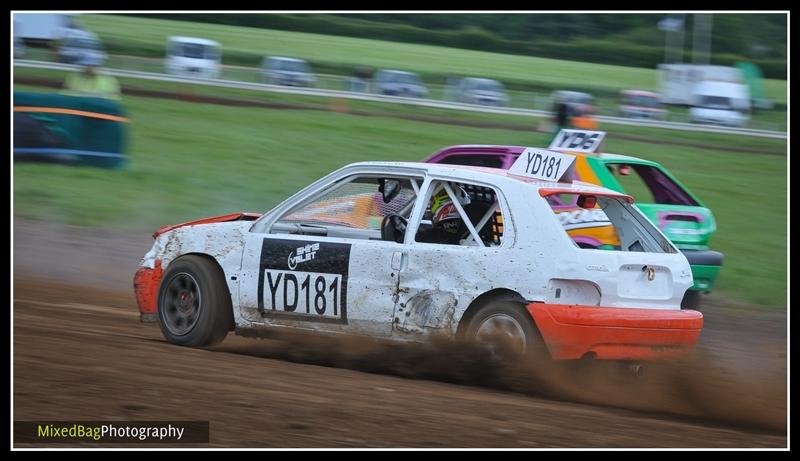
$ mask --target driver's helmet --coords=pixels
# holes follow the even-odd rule
[[[432,222],[434,227],[440,227],[445,231],[449,233],[454,233],[458,232],[462,219],[446,190],[443,189],[433,197],[431,208]],[[471,203],[469,196],[460,186],[453,190],[462,207]]]

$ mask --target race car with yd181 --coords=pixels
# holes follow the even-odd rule
[[[351,164],[323,177],[264,214],[236,213],[163,227],[154,234],[155,243],[143,259],[133,281],[142,321],[158,322],[165,339],[180,346],[207,346],[220,342],[232,329],[242,333],[296,328],[317,334],[344,333],[398,341],[422,341],[435,334],[472,342],[489,350],[544,356],[559,360],[589,358],[629,361],[659,360],[681,356],[692,350],[703,328],[702,313],[680,308],[681,299],[694,282],[687,257],[634,205],[630,196],[592,184],[558,181],[573,176],[575,155],[527,147],[510,170],[424,163],[367,162]],[[582,247],[568,232],[557,213],[565,206],[578,206],[612,229],[620,245],[608,250]]]

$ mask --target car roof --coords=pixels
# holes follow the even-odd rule
[[[638,96],[659,97],[661,96],[657,93],[649,91],[639,90],[624,90],[620,93],[627,95]]]
[[[583,92],[574,91],[568,90],[559,90],[554,92],[554,94],[565,96],[591,97],[594,98],[591,94]]]
[[[424,170],[429,174],[450,177],[456,180],[475,180],[484,182],[493,183],[500,179],[501,181],[508,180],[521,182],[535,189],[555,189],[562,190],[566,193],[595,193],[622,197],[626,196],[610,189],[588,183],[578,181],[573,183],[567,183],[542,180],[510,174],[508,170],[492,168],[460,165],[440,164],[412,162],[393,162],[371,161],[351,164],[344,168],[356,168],[361,167],[385,169],[400,168]]]
[[[266,56],[270,59],[287,61],[300,62],[306,62],[305,60],[297,58],[286,57],[280,56]]]
[[[191,43],[200,44],[206,45],[219,46],[219,43],[215,41],[207,39],[191,37],[179,36],[171,36],[167,39],[170,41],[177,42]]]
[[[382,69],[378,72],[391,73],[405,74],[412,75],[419,75],[413,72],[398,70],[390,69]]]
[[[488,82],[499,83],[499,81],[494,79],[485,78],[471,77],[467,77],[463,80],[468,80],[476,82]]]
[[[656,162],[636,157],[624,155],[615,154],[611,153],[602,153],[596,156],[602,161],[611,163],[616,162],[624,162],[652,166],[657,167],[661,166]]]

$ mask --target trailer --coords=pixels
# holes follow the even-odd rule
[[[15,36],[18,36],[27,43],[37,43],[48,44],[61,40],[72,30],[77,28],[69,14],[40,13],[15,13],[14,18]]]
[[[740,68],[711,65],[676,64],[661,64],[658,66],[659,90],[664,104],[687,105],[694,105],[693,97],[699,84],[709,81],[719,81],[745,84]]]

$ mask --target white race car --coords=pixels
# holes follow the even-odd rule
[[[492,348],[502,341],[518,352],[548,352],[553,359],[581,359],[645,360],[675,357],[692,350],[703,327],[702,313],[680,309],[681,298],[692,283],[691,267],[681,252],[633,206],[631,197],[595,185],[557,182],[572,165],[572,156],[529,147],[511,170],[419,163],[364,162],[348,165],[313,183],[265,214],[237,213],[164,227],[155,232],[155,244],[142,260],[134,284],[142,321],[158,322],[167,341],[183,346],[209,346],[222,340],[231,329],[246,333],[261,329],[292,328],[328,333],[346,333],[402,341],[419,341],[435,333],[474,341]],[[614,250],[584,249],[571,239],[557,214],[563,204],[576,202],[596,215],[616,234],[621,245]]]

